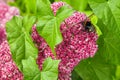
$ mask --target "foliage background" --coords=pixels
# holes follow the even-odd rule
[[[120,46],[120,9],[120,1],[118,0],[61,0],[61,1],[64,1],[71,5],[74,9],[79,11],[82,12],[87,13],[85,14],[89,15],[93,13],[95,14],[95,16],[92,20],[93,24],[97,25],[100,28],[97,30],[98,32],[99,36],[100,34],[98,41],[99,49],[95,56],[92,58],[88,58],[90,59],[83,60],[77,65],[72,73],[72,80],[120,80],[120,50],[119,52]],[[22,16],[23,15],[27,15],[25,14],[34,15],[36,9],[35,6],[32,6],[30,9],[31,4],[35,4],[34,0],[16,0],[16,4],[12,4],[11,2],[11,5],[14,5],[20,8]],[[50,0],[52,4],[55,1],[60,1],[60,0],[54,0]],[[27,3],[29,5],[24,5]],[[98,30],[100,29],[100,31],[98,31]]]

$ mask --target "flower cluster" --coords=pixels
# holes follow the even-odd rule
[[[15,7],[11,7],[6,4],[7,3],[1,2],[0,5],[0,35],[1,33],[0,38],[0,43],[4,40],[6,39],[6,35],[5,28],[6,22],[10,20],[11,18],[12,20],[12,17],[16,15],[16,16],[19,15],[19,10]]]
[[[6,41],[6,35],[5,28],[4,28],[0,26],[0,45],[5,39]]]
[[[62,22],[60,28],[63,37],[63,41],[60,44],[56,46],[55,51],[56,49],[56,56],[55,58],[51,51],[49,47],[45,41],[42,37],[38,35],[35,25],[33,26],[32,31],[32,37],[37,46],[39,50],[39,54],[38,57],[37,62],[40,68],[41,71],[42,69],[42,64],[45,58],[50,57],[52,57],[54,59],[60,59],[61,61],[59,65],[59,75],[58,80],[71,80],[70,75],[71,77],[71,73],[75,66],[83,59],[85,59],[89,57],[93,57],[98,48],[96,41],[98,37],[96,33],[95,32],[91,32],[85,31],[85,27],[84,27],[82,22],[84,22],[87,18],[88,17],[84,14],[79,12],[74,12],[73,14]],[[66,4],[62,2],[56,2],[52,4],[51,3],[51,8],[53,11],[54,15],[56,15],[56,11],[62,6]]]
[[[62,2],[53,2],[55,3],[51,4],[51,8],[54,14],[55,16],[57,11],[61,6],[64,6],[66,4]]]
[[[15,7],[11,7],[6,4],[2,2],[1,4],[0,2],[0,25],[3,27],[5,27],[5,23],[11,19],[14,15],[19,15],[19,10]]]
[[[6,40],[4,41],[0,44],[0,80],[23,80],[23,75],[22,74],[18,69],[14,62],[13,62],[9,47],[9,46]]]
[[[0,80],[23,80],[23,76],[22,74],[18,69],[14,62],[13,62],[9,47],[8,43],[6,39],[6,35],[5,26],[6,22],[10,20],[14,15],[19,15],[19,10],[17,8],[8,6],[8,5],[2,2],[1,4],[0,2]]]

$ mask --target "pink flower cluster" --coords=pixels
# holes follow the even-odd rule
[[[0,26],[0,45],[5,39],[6,41],[6,35],[5,28],[4,28]]]
[[[5,26],[6,22],[10,20],[14,15],[19,15],[19,10],[17,8],[8,6],[8,5],[2,2],[1,4],[0,2],[0,24],[3,28]]]
[[[18,69],[14,62],[13,62],[9,47],[9,46],[6,40],[4,41],[0,44],[0,80],[23,80],[23,75],[22,74]]]
[[[63,41],[60,44],[56,46],[55,51],[56,49],[56,56],[55,58],[49,47],[45,41],[42,37],[38,35],[35,25],[33,26],[32,31],[32,36],[33,40],[36,44],[39,50],[39,54],[38,56],[37,63],[39,66],[40,70],[42,70],[42,64],[44,60],[48,57],[52,57],[54,59],[60,59],[61,61],[59,65],[59,75],[58,80],[71,80],[71,73],[75,66],[83,59],[85,59],[89,57],[93,57],[95,54],[98,48],[97,44],[96,43],[98,37],[96,33],[95,32],[91,32],[85,31],[85,28],[81,22],[86,21],[84,20],[88,17],[85,14],[77,12],[74,12],[73,14],[62,22],[60,28],[63,37]],[[55,15],[57,10],[62,6],[66,4],[62,2],[56,2],[52,4],[51,3],[51,8],[53,11],[54,15]]]
[[[1,2],[0,5],[0,33],[2,33],[0,36],[0,43],[4,40],[6,39],[6,35],[5,28],[6,22],[10,20],[11,18],[12,20],[12,17],[16,15],[16,16],[19,15],[19,10],[15,7],[11,7],[6,4],[7,3]]]
[[[0,80],[23,80],[23,76],[21,72],[20,72],[15,64],[12,59],[11,52],[10,54],[10,49],[8,43],[6,39],[6,35],[5,26],[6,22],[10,20],[14,15],[19,15],[19,10],[17,8],[8,6],[8,5],[4,3],[0,3]]]
[[[61,6],[64,6],[66,4],[62,2],[53,2],[55,3],[51,4],[51,8],[54,14],[55,16],[57,11]]]

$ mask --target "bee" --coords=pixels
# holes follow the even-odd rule
[[[70,25],[68,25],[64,20],[64,22],[67,27],[68,28],[73,27],[75,25],[82,23],[82,24],[84,28],[83,32],[84,31],[91,32],[95,32],[96,31],[95,27],[91,22],[89,19],[90,17],[94,15],[95,14],[91,14],[91,15],[87,17],[84,21],[80,22]],[[65,31],[64,29],[63,33]]]
[[[95,14],[93,13],[87,17],[83,23],[84,31],[91,32],[95,32],[96,31],[95,27],[91,22],[89,19],[91,17]]]
[[[88,32],[95,32],[95,28],[93,24],[92,25],[91,21],[85,21],[84,23],[83,21],[84,30]]]

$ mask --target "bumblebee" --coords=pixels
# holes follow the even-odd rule
[[[87,17],[84,21],[76,23],[73,24],[69,26],[70,25],[66,25],[68,24],[64,21],[64,22],[67,27],[68,28],[73,27],[73,26],[81,23],[83,25],[84,29],[83,31],[91,32],[95,32],[96,30],[94,26],[89,19],[92,15],[93,17],[93,14],[91,14],[91,15]],[[64,32],[66,30],[61,31]]]
[[[85,29],[85,31],[91,32],[95,32],[95,28],[93,24],[92,25],[91,21],[87,21],[87,19],[83,24],[83,25]]]
[[[91,22],[89,19],[91,17],[95,14],[93,13],[87,17],[84,21],[83,23],[84,29],[84,31],[91,32],[95,32],[96,31],[95,27]]]

